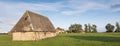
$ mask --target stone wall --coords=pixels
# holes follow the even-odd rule
[[[40,40],[46,38],[52,37],[56,36],[56,33],[54,32],[13,32],[12,35],[13,40],[16,41],[23,41],[36,40]]]

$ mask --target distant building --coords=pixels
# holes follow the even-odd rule
[[[56,29],[56,34],[62,33],[66,33],[67,32],[63,29],[59,27],[57,28]]]
[[[26,11],[19,21],[18,22],[12,29],[9,33],[10,34],[12,34],[13,40],[24,40],[22,41],[31,40],[38,40],[50,37],[52,37],[56,36],[56,35],[55,31],[56,33],[54,26],[53,25],[47,17],[45,16],[40,15],[29,11]]]

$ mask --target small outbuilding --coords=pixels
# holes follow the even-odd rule
[[[36,13],[34,13],[30,11],[26,11],[24,14],[17,23],[12,29],[12,30],[8,33],[13,35],[12,36],[13,40],[18,41],[23,40],[21,41],[32,40],[38,40],[50,37],[52,37],[56,36],[56,32],[55,34],[56,31],[53,25],[47,17]]]

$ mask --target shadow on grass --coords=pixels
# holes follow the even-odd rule
[[[95,41],[108,42],[120,42],[120,37],[114,37],[102,36],[68,36],[71,38],[79,39],[84,40]]]

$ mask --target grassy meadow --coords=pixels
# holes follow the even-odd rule
[[[0,35],[0,46],[120,46],[120,33],[87,33],[83,34],[79,33],[72,33],[68,34],[59,34],[58,36],[51,38],[49,38],[37,41],[12,41],[12,36],[6,35]]]

